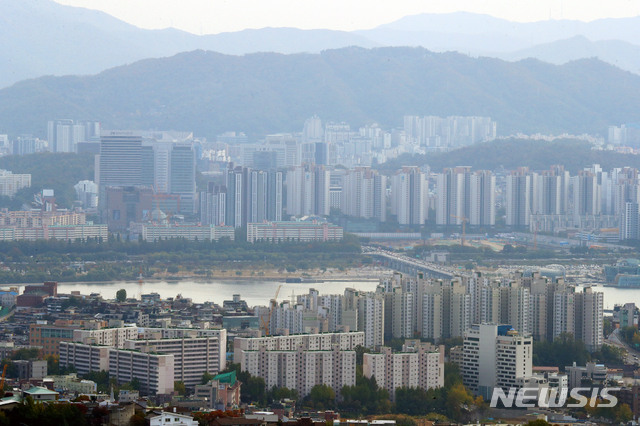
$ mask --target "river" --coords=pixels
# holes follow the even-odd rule
[[[190,298],[196,303],[202,303],[208,301],[220,304],[225,300],[231,300],[233,294],[240,294],[249,306],[262,305],[267,305],[269,300],[273,298],[279,286],[282,285],[278,298],[280,300],[291,297],[292,292],[296,295],[308,293],[310,288],[316,288],[321,295],[332,294],[342,294],[346,288],[350,287],[365,291],[375,291],[378,281],[328,281],[320,283],[284,283],[277,281],[245,279],[237,280],[230,280],[194,281],[154,281],[145,282],[143,289],[144,294],[155,292],[160,294],[162,298],[174,297],[180,294],[184,297]],[[118,289],[125,289],[129,297],[135,297],[138,293],[138,282],[110,282],[108,283],[59,283],[58,292],[67,294],[77,290],[82,294],[99,293],[106,299],[113,299]],[[604,309],[613,309],[614,305],[633,302],[640,307],[640,289],[623,289],[598,285],[594,289],[604,292]]]
[[[378,281],[330,281],[315,283],[285,283],[277,281],[241,279],[243,280],[181,281],[151,281],[143,283],[143,294],[158,293],[163,298],[174,297],[179,294],[186,298],[190,298],[196,303],[202,303],[208,301],[221,305],[224,300],[231,300],[233,294],[240,294],[250,307],[258,305],[268,305],[269,300],[275,296],[278,286],[282,285],[278,298],[282,300],[291,297],[292,292],[297,295],[308,293],[310,288],[316,288],[321,295],[332,294],[343,294],[345,289],[349,287],[364,291],[375,291]],[[93,293],[100,293],[104,299],[113,299],[118,289],[125,289],[129,297],[138,296],[138,282],[111,282],[109,283],[58,283],[58,292],[67,294],[76,291],[86,295]]]

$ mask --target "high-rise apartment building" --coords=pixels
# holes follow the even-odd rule
[[[469,224],[473,226],[495,226],[495,178],[490,171],[478,171],[469,176],[469,189],[468,193],[469,205],[469,212],[468,214]]]
[[[252,376],[263,378],[268,389],[274,387],[284,387],[297,390],[301,398],[310,394],[312,388],[317,385],[328,385],[338,394],[344,386],[355,386],[356,356],[355,351],[339,349],[338,345],[334,345],[331,350],[306,350],[302,347],[292,350],[268,350],[263,346],[256,350],[243,350],[241,366],[242,371],[248,371]]]
[[[436,205],[436,224],[445,226],[452,225],[461,225],[464,218],[469,219],[470,200],[468,196],[470,189],[470,167],[457,167],[450,169],[445,169],[443,173],[437,174],[436,179],[437,192]],[[480,183],[476,181],[476,184]]]
[[[322,166],[308,165],[296,167],[288,171],[286,176],[287,198],[287,214],[296,216],[315,215],[329,215],[330,211],[330,173]]]
[[[340,207],[342,213],[347,215],[369,219],[370,218],[375,218],[383,222],[386,221],[386,176],[382,175],[366,167],[357,167],[353,170],[346,170],[342,176],[342,186]]]
[[[533,210],[532,193],[536,193],[533,189],[533,182],[537,177],[535,174],[529,173],[528,168],[521,168],[506,177],[506,225],[514,227],[523,227],[528,226],[530,216]]]
[[[428,187],[425,176],[418,167],[404,167],[391,177],[391,213],[396,215],[399,224],[403,225],[418,226],[423,226],[428,216]]]
[[[10,171],[4,170],[0,170],[0,195],[2,196],[13,197],[17,192],[19,190],[26,187],[31,187],[31,174],[14,174]]]
[[[579,221],[580,216],[585,215],[598,215],[601,211],[600,188],[596,174],[586,171],[581,171],[578,175],[572,178],[573,200],[573,213],[575,221]]]
[[[225,218],[227,226],[241,227],[251,223],[261,223],[265,221],[282,221],[283,173],[275,170],[262,171],[244,167],[231,167],[226,172]],[[218,205],[220,200],[218,197]]]
[[[391,348],[385,347],[381,348],[380,353],[365,353],[363,360],[363,375],[368,378],[374,377],[379,387],[388,391],[391,400],[395,402],[395,391],[399,388],[420,388],[426,390],[444,386],[444,346],[436,347],[428,343],[419,343],[411,347],[404,346],[403,351],[394,353]]]
[[[214,185],[213,182],[209,182],[208,190],[200,193],[200,220],[202,224],[219,226],[225,224],[226,218],[226,186]]]

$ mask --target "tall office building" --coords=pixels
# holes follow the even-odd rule
[[[99,166],[96,175],[97,177],[96,182],[99,186],[100,193],[98,199],[100,210],[105,210],[106,192],[106,186],[132,186],[141,185],[142,175],[142,137],[140,132],[124,130],[103,130],[101,133],[100,154],[96,161]]]
[[[193,214],[196,210],[196,185],[195,180],[196,166],[195,151],[192,144],[186,143],[179,143],[173,145],[171,152],[170,182],[171,194],[180,195],[180,213]]]
[[[391,179],[391,213],[396,215],[399,224],[404,225],[410,225],[423,226],[428,216],[428,188],[425,176],[418,167],[410,167],[406,166],[396,172],[396,173]]]
[[[532,372],[533,341],[530,335],[523,334],[513,329],[511,325],[481,324],[472,326],[464,335],[462,372],[463,384],[476,395],[481,395],[485,400],[491,400],[494,388],[502,388],[506,393],[511,388],[516,388],[516,379],[530,377]]]
[[[286,180],[287,194],[287,214],[296,216],[309,215],[329,215],[330,211],[330,173],[322,166],[318,166],[306,164],[306,165],[293,168],[287,172]]]

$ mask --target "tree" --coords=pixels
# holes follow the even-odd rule
[[[186,395],[186,387],[183,381],[175,381],[174,384],[174,391],[177,391],[179,395],[183,396]]]
[[[213,379],[214,376],[207,372],[205,372],[202,376],[201,380],[201,384],[204,385],[206,384]]]
[[[172,265],[168,267],[167,270],[168,273],[175,274],[179,272],[179,267],[174,265]]]
[[[287,272],[291,273],[296,272],[297,268],[292,265],[287,265],[289,266],[285,266],[287,267],[285,268]]]
[[[331,387],[327,385],[322,384],[320,385],[316,385],[312,388],[308,397],[307,398],[313,408],[320,411],[334,408],[336,395],[334,391]]]
[[[127,298],[127,293],[125,289],[121,289],[116,292],[116,300],[121,303],[125,302]]]

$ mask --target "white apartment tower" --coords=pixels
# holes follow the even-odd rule
[[[278,387],[286,387],[290,389],[296,389],[301,397],[307,396],[315,385],[323,384],[331,387],[338,395],[343,386],[355,386],[356,355],[354,351],[343,351],[336,345],[330,350],[306,350],[301,347],[289,351],[267,350],[264,346],[257,350],[243,350],[241,366],[242,371],[248,371],[252,376],[261,377],[265,380],[267,388]]]
[[[436,179],[437,185],[436,212],[436,223],[439,225],[461,225],[464,216],[469,220],[469,202],[467,199],[467,195],[470,188],[470,167],[457,167],[452,169],[445,169],[443,173],[437,175]]]
[[[481,395],[486,400],[491,400],[494,388],[504,388],[508,393],[508,388],[516,388],[516,379],[531,376],[532,368],[532,351],[533,341],[531,336],[520,334],[509,325],[480,324],[471,326],[464,336],[462,373],[464,385],[470,389],[475,395]]]
[[[469,179],[469,224],[477,226],[495,226],[495,178],[490,171],[478,171],[471,175]]]
[[[398,223],[402,225],[416,225],[421,226],[425,223],[428,213],[428,188],[424,173],[422,173],[418,167],[404,167],[395,173],[391,181],[391,212],[397,216]]]
[[[393,353],[390,347],[382,347],[380,353],[364,353],[363,375],[368,378],[375,377],[378,387],[388,390],[391,400],[395,401],[395,390],[402,387],[418,387],[426,390],[444,386],[444,346],[436,347],[427,343],[404,348],[403,352]]]
[[[346,171],[342,177],[342,188],[340,205],[342,213],[351,216],[365,218],[374,218],[378,219],[382,222],[386,221],[386,176],[381,175],[367,167],[356,167],[355,169]]]

